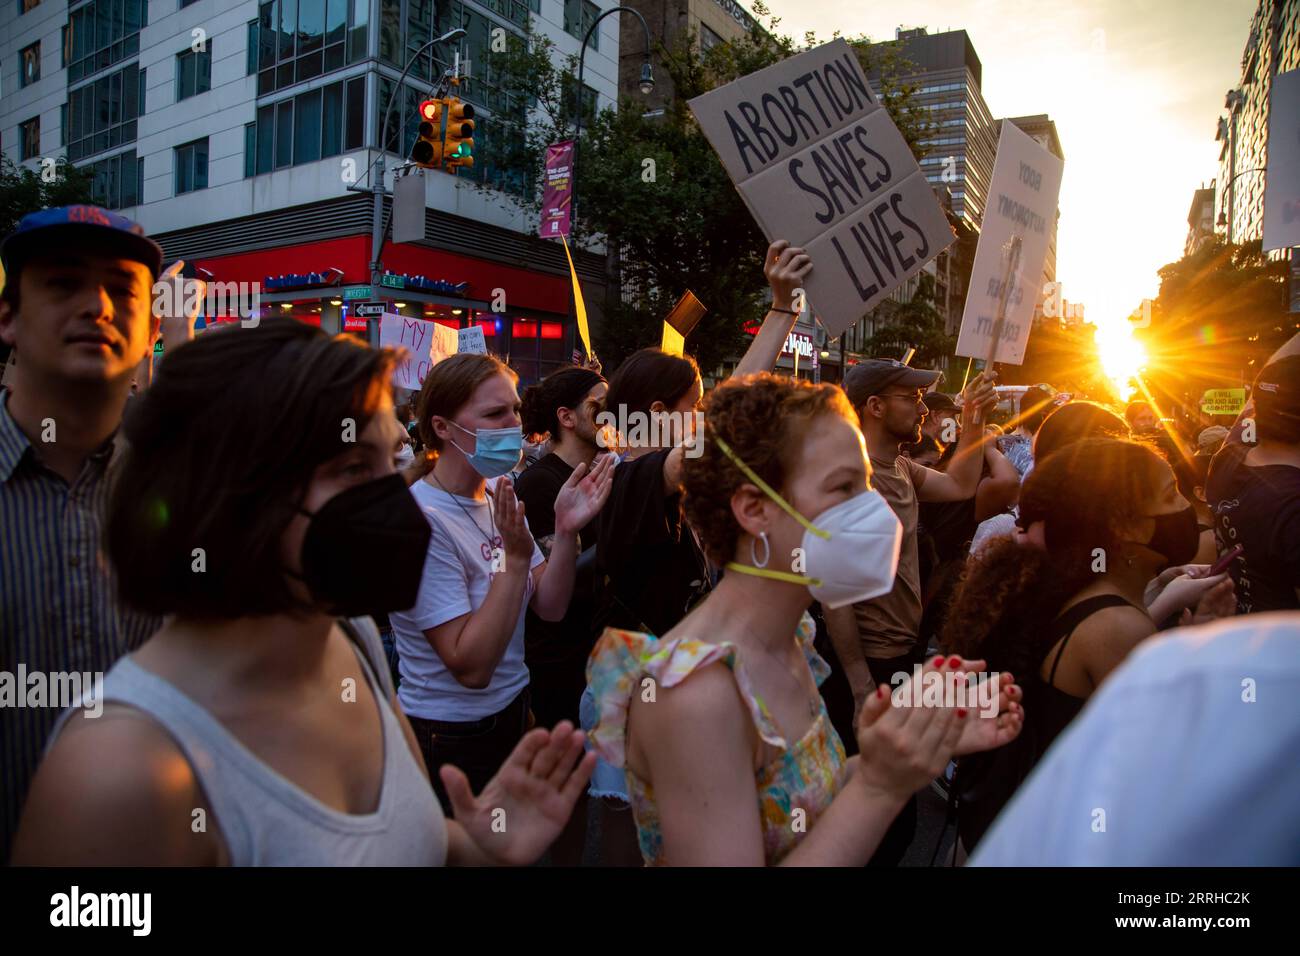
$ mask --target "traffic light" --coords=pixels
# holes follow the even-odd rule
[[[433,169],[442,168],[443,146],[441,139],[441,121],[443,102],[434,98],[422,101],[419,108],[420,121],[417,138],[413,144],[410,154],[410,161],[424,168]]]
[[[474,109],[472,105],[453,97],[447,99],[447,128],[443,146],[443,155],[445,166],[449,171],[459,167],[469,168],[474,165],[473,155]]]

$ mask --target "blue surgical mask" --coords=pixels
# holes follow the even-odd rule
[[[453,441],[451,443],[464,454],[471,465],[485,478],[494,478],[505,474],[514,469],[522,457],[523,443],[522,430],[518,426],[494,429],[480,428],[473,432],[456,423],[450,423],[468,434],[475,434],[476,451],[471,455]]]

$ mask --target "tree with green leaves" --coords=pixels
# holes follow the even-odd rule
[[[6,155],[0,157],[0,237],[12,233],[23,215],[42,209],[72,204],[92,202],[90,175],[65,162],[58,162],[53,168],[53,175],[48,181],[41,173],[16,163]]]
[[[1197,400],[1205,389],[1248,386],[1267,357],[1297,330],[1297,318],[1288,312],[1287,262],[1263,254],[1260,240],[1232,245],[1217,237],[1186,257],[1160,268],[1160,292],[1151,307],[1150,324],[1137,332],[1150,357],[1146,379],[1160,401]]]
[[[688,100],[800,52],[793,38],[776,34],[779,19],[769,18],[767,30],[756,27],[747,36],[703,50],[692,32],[654,50],[656,76],[669,78],[673,91],[660,116],[646,117],[641,103],[626,98],[618,111],[585,112],[575,165],[575,244],[601,243],[614,251],[621,296],[607,300],[603,325],[595,332],[597,350],[610,368],[635,349],[659,343],[663,318],[684,290],[691,289],[710,310],[685,344],[704,370],[716,369],[745,348],[744,325],[761,319],[765,292],[761,261],[768,244],[689,109]],[[488,58],[486,81],[531,106],[494,116],[481,153],[493,167],[519,169],[527,182],[540,182],[546,145],[572,137],[577,108],[575,58],[560,59],[546,37],[529,33]],[[904,63],[895,44],[873,44],[864,36],[847,38],[869,76],[879,72],[882,102],[918,158],[920,140],[933,129],[927,112],[913,103],[916,87],[902,79]],[[539,211],[540,189],[522,200],[530,213]],[[803,37],[803,47],[818,44],[811,32]],[[752,7],[760,18],[769,14],[760,2]]]
[[[915,290],[909,300],[903,303],[888,301],[882,305],[884,324],[865,343],[870,357],[902,359],[908,348],[916,348],[911,364],[926,368],[939,368],[947,366],[952,359],[958,336],[946,333],[944,318],[935,306],[935,281],[930,274],[923,272],[918,275]]]

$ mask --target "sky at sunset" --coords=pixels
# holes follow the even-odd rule
[[[876,40],[893,39],[897,26],[967,30],[983,67],[983,93],[994,118],[1046,112],[1055,121],[1066,158],[1060,204],[1057,276],[1065,299],[1084,302],[1089,320],[1101,323],[1121,319],[1158,290],[1157,268],[1181,257],[1193,191],[1217,175],[1218,148],[1213,136],[1226,92],[1240,81],[1240,61],[1256,2],[1252,0],[913,0],[903,3],[846,3],[841,0],[768,0],[772,15],[782,18],[776,32],[800,38],[810,29],[824,42],[837,29],[847,36],[864,33]]]

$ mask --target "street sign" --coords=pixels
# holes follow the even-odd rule
[[[353,287],[342,289],[342,298],[347,299],[368,299],[372,294],[372,289],[368,286],[361,287]]]
[[[381,277],[381,285],[387,287],[400,288],[405,288],[405,277],[386,274]]]
[[[356,304],[353,310],[353,314],[360,317],[381,316],[385,310],[385,304],[381,302],[365,302]]]

